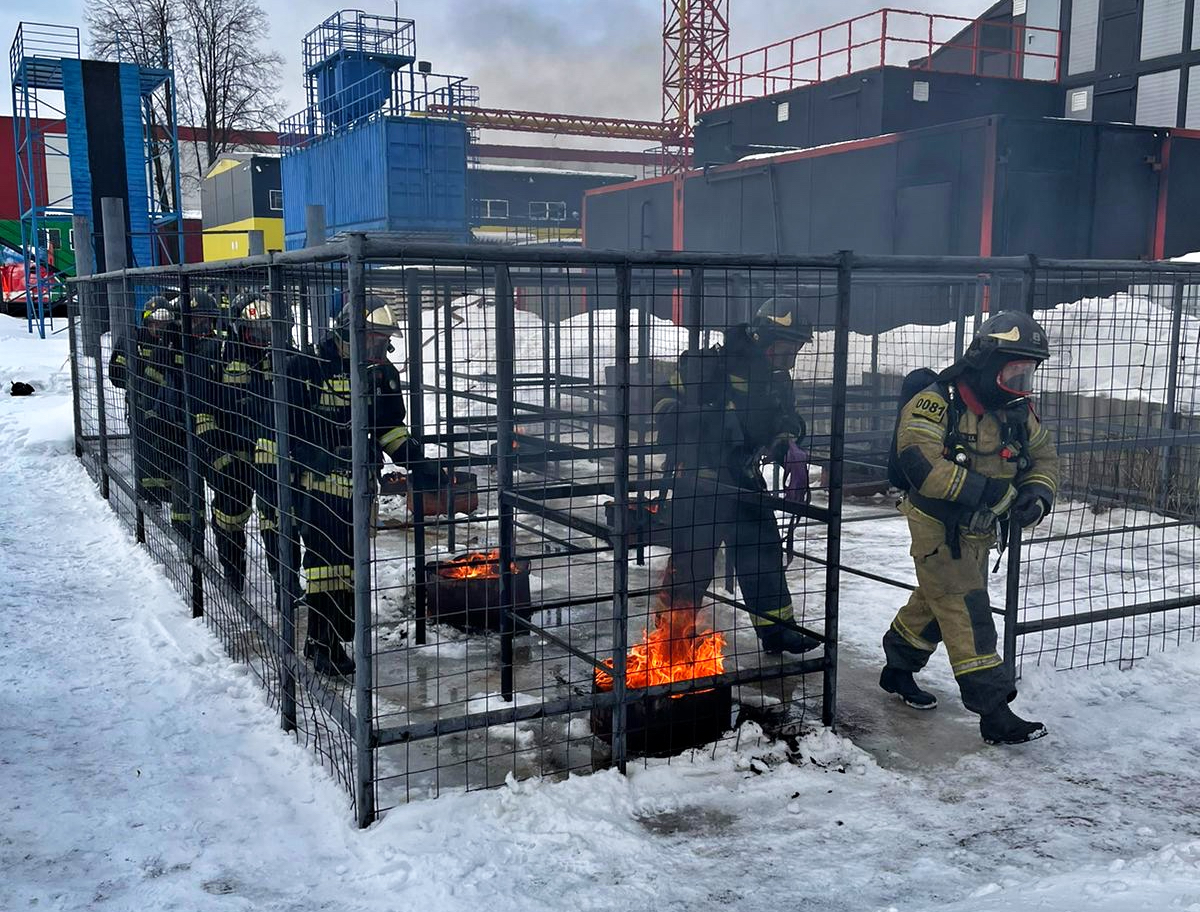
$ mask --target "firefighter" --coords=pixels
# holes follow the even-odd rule
[[[252,444],[254,468],[251,477],[263,546],[266,553],[269,575],[277,587],[280,583],[278,551],[279,522],[277,478],[278,465],[275,431],[275,397],[272,367],[271,338],[272,307],[268,291],[264,288],[260,292],[243,294],[235,297],[231,310],[234,315],[231,332],[231,345],[236,346],[249,371],[246,432],[248,445]],[[295,567],[301,562],[299,540],[291,542],[293,555],[290,566]]]
[[[342,645],[354,637],[353,514],[351,387],[350,335],[352,304],[343,306],[332,330],[313,352],[293,355],[287,364],[289,431],[298,478],[297,514],[305,551],[303,561],[309,622],[303,653],[321,674],[350,675],[355,664]],[[423,469],[424,451],[407,427],[398,371],[388,358],[392,336],[399,328],[391,306],[369,295],[366,322],[366,356],[372,394],[368,426],[375,463],[380,463],[380,453],[409,468],[410,477]]]
[[[933,709],[937,699],[914,683],[913,674],[923,668],[939,643],[944,641],[965,707],[980,716],[980,733],[987,743],[1015,744],[1045,736],[1044,724],[1019,718],[1008,705],[1017,696],[1013,676],[997,652],[997,635],[987,588],[987,563],[990,550],[1011,521],[1026,529],[1039,523],[1053,508],[1058,484],[1058,460],[1050,433],[1041,424],[1030,402],[1034,370],[1051,356],[1045,331],[1032,317],[1020,312],[1001,312],[984,322],[962,358],[903,406],[897,424],[895,457],[910,486],[899,507],[908,520],[918,585],[882,639],[886,658],[879,685],[918,709]]]
[[[765,654],[803,653],[819,646],[819,641],[786,624],[794,619],[792,601],[786,580],[783,548],[772,499],[767,495],[760,467],[765,458],[785,467],[787,499],[802,502],[808,494],[807,458],[799,446],[805,435],[805,423],[796,410],[791,372],[800,349],[812,339],[812,325],[800,315],[795,303],[774,297],[761,306],[750,323],[733,326],[725,332],[725,344],[697,352],[685,352],[653,407],[659,443],[666,448],[672,498],[670,502],[671,555],[655,607],[660,625],[666,616],[685,636],[713,578],[716,549],[723,543],[736,574],[746,608]]]
[[[109,362],[109,378],[115,387],[125,390],[127,415],[131,422],[138,495],[155,504],[169,503],[172,526],[182,535],[191,528],[187,478],[186,424],[182,393],[181,342],[178,306],[163,296],[154,296],[147,300],[140,325],[131,340],[125,340],[115,346]],[[133,362],[137,365],[131,375],[130,369]]]
[[[246,526],[251,513],[254,494],[253,454],[257,433],[257,407],[253,368],[262,354],[221,330],[222,314],[213,296],[208,291],[197,291],[191,296],[196,379],[194,424],[199,456],[205,479],[212,492],[211,510],[218,560],[224,576],[236,592],[243,592],[246,575]]]

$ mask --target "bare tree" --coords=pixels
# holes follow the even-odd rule
[[[282,59],[278,53],[260,50],[269,42],[269,19],[255,0],[91,0],[85,18],[89,27],[91,52],[100,59],[120,59],[151,67],[174,66],[176,98],[168,92],[156,96],[150,107],[151,136],[157,136],[168,130],[174,110],[201,133],[198,142],[189,143],[199,176],[224,152],[233,147],[239,130],[276,129],[281,110],[277,97]],[[169,156],[155,155],[155,188],[165,210],[176,208],[168,205],[174,177],[166,171],[163,159]]]
[[[234,144],[234,134],[238,131],[276,127],[282,110],[276,95],[283,60],[279,53],[265,51],[269,35],[269,19],[255,0],[183,0],[185,52],[189,61],[187,98],[191,110],[201,118],[206,141],[207,167]]]
[[[89,28],[91,53],[99,59],[123,60],[151,68],[166,68],[172,65],[171,55],[172,37],[180,24],[174,4],[168,0],[93,0],[84,13]],[[171,170],[171,153],[166,144],[175,116],[175,100],[169,83],[152,96],[148,109],[148,127],[153,145],[152,166],[155,189],[161,211],[177,211],[179,204],[174,198],[174,175]]]

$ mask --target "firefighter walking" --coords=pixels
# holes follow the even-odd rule
[[[787,498],[802,502],[808,497],[807,456],[799,447],[805,436],[805,421],[797,414],[790,372],[800,349],[812,339],[812,328],[791,302],[771,298],[757,312],[752,321],[728,328],[723,346],[683,354],[668,386],[659,395],[653,409],[659,444],[666,448],[672,498],[670,504],[671,555],[657,600],[658,624],[667,619],[674,629],[672,636],[687,636],[694,627],[695,616],[714,577],[716,550],[723,543],[764,653],[804,653],[819,645],[819,641],[793,628],[793,604],[785,576],[784,550],[772,500],[759,470],[764,457],[784,467]]]
[[[1052,510],[1058,486],[1058,460],[1050,433],[1042,426],[1030,402],[1034,370],[1051,356],[1043,327],[1023,312],[1002,312],[983,323],[962,358],[904,404],[898,419],[894,457],[909,486],[899,510],[907,516],[918,585],[883,637],[886,660],[879,686],[919,709],[933,709],[938,701],[912,679],[944,641],[965,708],[980,715],[980,734],[988,743],[1015,744],[1046,735],[1044,724],[1019,718],[1008,705],[1016,696],[1014,677],[997,652],[997,634],[987,587],[987,562],[999,530],[1014,522],[1027,529],[1041,521]]]

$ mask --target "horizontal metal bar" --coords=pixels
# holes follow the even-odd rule
[[[1031,265],[1028,257],[907,256],[877,255],[863,255],[855,254],[850,257],[850,269],[855,270],[894,270],[898,272],[930,272],[941,271],[968,277],[982,273],[1005,272],[1021,272]]]
[[[1154,273],[1170,275],[1186,274],[1195,276],[1200,282],[1200,262],[1105,260],[1082,260],[1038,258],[1038,270],[1071,270],[1086,273],[1114,272],[1145,273]],[[1112,276],[1102,277],[1111,280],[1118,277]]]
[[[1153,602],[1147,602],[1138,604],[1031,621],[1020,621],[1017,625],[1017,634],[1021,635],[1086,625],[1124,618],[1140,616],[1200,606],[1200,595]]]
[[[588,711],[593,709],[614,706],[617,701],[611,691],[597,693],[574,693],[570,696],[537,704],[521,705],[492,711],[380,729],[374,741],[376,748],[502,725]],[[625,703],[635,703],[646,697],[670,694],[682,694],[726,685],[735,686],[824,671],[827,660],[823,657],[765,668],[747,669],[712,677],[695,679],[638,690],[628,690]]]
[[[265,269],[271,265],[299,266],[337,261],[346,258],[348,249],[345,240],[335,239],[318,246],[221,261],[134,268],[112,271],[85,276],[67,278],[69,284],[86,284],[120,280],[126,277],[130,279],[162,277],[183,274],[196,274],[254,269]]]

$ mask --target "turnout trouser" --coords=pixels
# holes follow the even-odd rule
[[[280,585],[280,573],[278,552],[280,529],[277,477],[278,468],[274,452],[262,452],[261,448],[255,452],[255,471],[251,474],[259,520],[259,528],[266,556],[269,574],[276,585]],[[292,554],[289,566],[296,569],[300,562],[300,542],[294,539],[290,543]],[[302,500],[304,495],[297,493],[297,499]]]
[[[137,435],[133,443],[139,494],[153,504],[169,503],[171,524],[178,535],[189,538],[193,519],[190,507],[190,491],[185,430],[160,418],[152,413],[142,412],[138,417]],[[194,519],[203,527],[204,521],[201,516]]]
[[[354,635],[353,524],[353,486],[350,474],[337,472],[327,474],[305,471],[301,473],[298,510],[299,525],[305,548],[303,567],[306,584],[305,600],[309,609],[308,638],[323,646],[331,646],[337,641],[352,640]]]
[[[916,672],[923,668],[939,644],[944,642],[966,709],[983,714],[1013,699],[1016,694],[1013,678],[997,651],[997,634],[987,589],[987,564],[994,537],[960,534],[960,557],[953,557],[943,524],[904,501],[901,508],[908,518],[918,585],[906,605],[899,610],[882,641],[888,665],[903,671]]]
[[[659,598],[659,611],[699,610],[714,576],[716,549],[724,543],[728,560],[732,562],[743,599],[756,630],[760,634],[780,621],[791,621],[794,611],[784,572],[783,548],[777,521],[769,499],[754,490],[740,490],[705,471],[684,470],[676,476],[670,508],[671,554]]]
[[[239,592],[245,583],[247,538],[245,528],[251,513],[251,505],[254,494],[253,483],[254,470],[245,451],[217,455],[207,469],[207,481],[213,493],[211,508],[219,560],[225,576]]]

